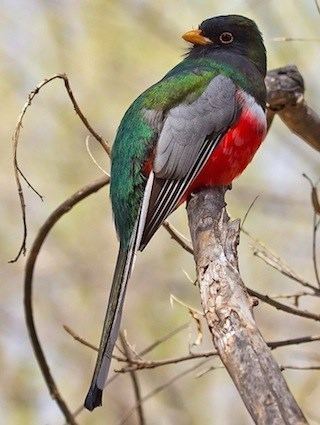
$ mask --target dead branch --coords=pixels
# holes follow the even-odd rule
[[[307,423],[299,407],[293,397],[282,375],[279,367],[273,358],[257,327],[252,313],[252,309],[255,302],[250,298],[239,274],[237,247],[239,241],[240,229],[239,221],[230,222],[225,207],[225,193],[228,188],[216,187],[210,189],[206,189],[194,195],[190,200],[187,208],[191,235],[192,239],[202,306],[216,348],[222,361],[234,382],[245,404],[255,423],[260,424],[303,424]]]
[[[189,243],[188,243],[186,238],[181,234],[167,221],[166,220],[163,224],[163,226],[167,231],[173,240],[175,240],[183,249],[192,254],[193,252],[193,250]]]
[[[69,80],[66,74],[57,74],[45,79],[41,82],[32,90],[28,96],[28,99],[24,105],[20,114],[12,137],[13,151],[14,174],[17,186],[21,209],[23,225],[23,236],[20,248],[15,258],[10,261],[12,263],[18,260],[21,254],[25,255],[26,249],[27,232],[26,213],[26,207],[20,176],[24,179],[30,188],[42,199],[42,197],[31,184],[22,171],[18,161],[17,151],[19,142],[20,132],[23,126],[23,120],[26,113],[36,95],[37,95],[44,86],[56,79],[63,80],[65,88],[76,113],[87,129],[103,148],[106,153],[110,156],[111,150],[107,142],[94,130],[81,110],[75,98],[71,88]]]
[[[302,174],[309,182],[311,186],[311,201],[313,209],[313,226],[312,231],[313,235],[312,240],[312,255],[314,271],[317,283],[320,289],[320,276],[318,268],[317,259],[317,249],[316,245],[317,233],[319,227],[318,215],[320,215],[320,205],[318,197],[317,188],[317,184],[319,181],[315,184],[310,177],[309,178],[306,174]]]
[[[124,373],[136,370],[152,369],[172,364],[175,364],[195,359],[212,357],[217,355],[218,351],[212,351],[196,353],[191,353],[185,356],[180,356],[175,358],[159,360],[146,360],[142,358],[142,356],[153,350],[159,343],[159,341],[163,342],[174,335],[179,331],[185,328],[185,326],[176,329],[154,343],[150,346],[138,353],[135,358],[131,356],[130,357],[120,358],[116,356],[112,356],[118,361],[127,363],[129,365],[114,371],[118,373]],[[267,342],[268,347],[272,350],[279,348],[306,343],[320,341],[320,336],[316,335],[312,336],[308,336],[276,341]],[[66,325],[63,326],[67,333],[73,337],[76,341],[95,351],[99,351],[97,347],[78,335]]]
[[[313,313],[306,310],[302,310],[298,308],[282,303],[274,299],[267,295],[264,295],[252,289],[248,288],[247,289],[248,293],[253,297],[257,298],[262,301],[274,307],[278,310],[294,315],[302,317],[319,322],[320,320],[320,315],[318,314]]]
[[[320,152],[320,117],[306,102],[304,96],[305,88],[303,78],[295,65],[289,65],[281,68],[268,71],[267,76],[265,80],[267,88],[268,116],[268,126],[271,125],[274,115],[277,114],[290,130],[315,149]]]
[[[51,396],[57,403],[67,422],[71,424],[76,425],[76,422],[70,410],[60,394],[52,376],[37,333],[34,321],[32,295],[33,274],[35,265],[39,252],[46,237],[54,225],[62,216],[68,212],[80,201],[98,190],[110,182],[108,177],[103,177],[82,188],[60,205],[49,217],[40,229],[33,243],[28,256],[25,269],[24,288],[24,301],[25,317],[28,331],[34,353]]]
[[[278,271],[285,276],[289,278],[303,286],[309,289],[315,294],[320,295],[320,290],[314,285],[307,281],[286,264],[286,262],[273,252],[263,243],[257,239],[253,237],[248,231],[242,228],[242,232],[249,237],[250,241],[250,245],[255,256],[263,260],[267,264]]]

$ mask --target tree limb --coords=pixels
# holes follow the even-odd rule
[[[267,87],[268,119],[268,127],[271,125],[274,115],[277,114],[290,130],[315,149],[320,152],[320,116],[305,102],[304,95],[305,90],[303,78],[295,65],[289,65],[281,68],[268,71],[265,81]]]
[[[230,222],[225,207],[225,187],[215,187],[210,189],[206,189],[194,195],[190,200],[187,208],[190,229],[193,245],[199,286],[202,305],[215,347],[222,361],[234,382],[250,414],[257,424],[306,424],[307,422],[289,390],[278,365],[273,358],[257,327],[253,317],[252,308],[255,303],[249,296],[240,276],[238,262],[237,246],[239,241],[240,229],[239,221]]]
[[[43,198],[35,188],[31,184],[22,171],[18,161],[18,147],[21,129],[23,128],[23,120],[29,107],[30,107],[36,95],[48,84],[57,79],[63,80],[65,88],[75,111],[78,116],[87,129],[102,147],[110,158],[111,149],[107,141],[106,141],[94,130],[81,110],[75,98],[68,78],[66,74],[57,74],[45,79],[41,82],[29,93],[27,102],[26,101],[18,118],[17,123],[12,136],[13,156],[14,173],[19,197],[23,224],[23,236],[20,248],[15,258],[9,261],[12,263],[17,261],[22,253],[24,256],[26,252],[27,228],[26,215],[26,208],[23,190],[21,184],[20,175],[30,188],[43,200]]]

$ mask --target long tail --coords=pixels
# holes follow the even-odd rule
[[[127,284],[133,265],[135,253],[135,244],[131,244],[130,248],[125,250],[120,247],[115,270],[106,314],[100,344],[99,351],[93,376],[90,388],[86,397],[84,404],[85,408],[91,411],[102,404],[102,395],[106,380],[108,375],[113,349],[118,336]]]

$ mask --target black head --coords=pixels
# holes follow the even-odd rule
[[[206,20],[201,23],[198,30],[192,30],[183,35],[183,38],[194,45],[190,52],[191,54],[195,53],[198,56],[205,56],[210,53],[219,51],[224,52],[228,52],[242,55],[248,57],[258,68],[265,75],[266,67],[266,54],[262,36],[257,26],[254,21],[245,17],[238,15],[227,15],[214,17]]]

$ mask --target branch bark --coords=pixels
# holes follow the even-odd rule
[[[240,224],[239,220],[231,222],[225,208],[225,197],[226,187],[216,187],[201,191],[192,197],[187,207],[189,223],[194,250],[198,281],[203,309],[212,337],[215,346],[221,359],[234,382],[248,410],[256,424],[271,424],[275,425],[286,424],[305,424],[308,423],[289,390],[278,365],[272,356],[258,329],[254,319],[252,309],[256,302],[248,294],[239,272],[237,248],[240,234]]]
[[[303,78],[295,65],[290,65],[280,68],[268,71],[265,81],[267,88],[267,99],[268,107],[267,116],[269,129],[275,114],[278,114],[281,119],[293,133],[297,135],[315,149],[320,152],[320,117],[306,102],[304,96],[305,88]]]

